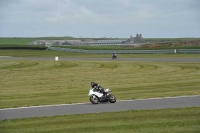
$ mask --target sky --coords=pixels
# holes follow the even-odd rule
[[[85,38],[99,38],[104,37],[111,38],[127,38],[131,35],[142,34],[144,38],[168,38],[191,37],[200,37],[200,0],[0,0],[0,37],[36,37],[59,36],[67,36]]]

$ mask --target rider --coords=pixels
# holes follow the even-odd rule
[[[101,91],[99,92],[105,94],[104,88],[99,85],[98,83],[92,82],[90,84],[93,89],[94,87],[97,91]]]

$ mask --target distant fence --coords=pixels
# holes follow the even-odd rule
[[[178,53],[185,54],[200,54],[200,49],[177,49],[161,50],[86,50],[78,49],[64,48],[52,47],[48,47],[49,50],[53,50],[67,52],[85,53],[104,54],[111,54],[115,52],[118,54],[174,54]]]

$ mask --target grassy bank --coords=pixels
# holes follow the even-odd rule
[[[55,133],[87,133],[91,132],[100,133],[156,133],[200,133],[200,107],[194,107],[192,108],[173,109],[151,110],[145,110],[131,111],[111,113],[89,114],[74,115],[70,115],[53,117],[31,118],[25,119],[19,119],[0,121],[0,129],[2,133],[18,133],[16,132],[25,133],[50,133],[48,132]]]
[[[111,89],[116,96],[118,100],[123,99],[136,99],[141,98],[162,97],[169,96],[192,95],[200,94],[200,64],[196,63],[156,62],[137,62],[115,61],[114,60],[108,61],[35,61],[0,60],[0,77],[1,81],[0,84],[1,88],[0,99],[1,101],[0,108],[14,107],[25,106],[67,103],[84,102],[88,102],[88,91],[90,87],[90,82],[93,81],[100,83],[103,87]]]

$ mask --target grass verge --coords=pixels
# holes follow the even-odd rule
[[[2,133],[18,133],[16,132],[25,133],[50,133],[48,132],[55,133],[87,133],[91,132],[100,133],[143,133],[186,133],[200,133],[200,107],[192,107],[190,108],[168,109],[146,110],[132,110],[123,112],[107,113],[90,114],[70,115],[49,117],[18,119],[0,121],[0,129]]]

